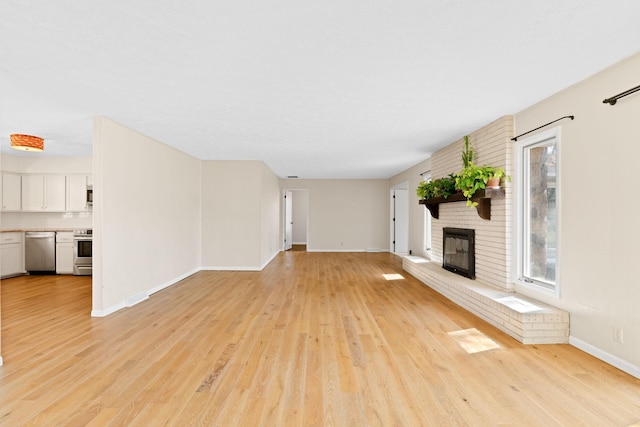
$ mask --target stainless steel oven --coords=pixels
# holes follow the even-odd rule
[[[82,230],[75,230],[73,235],[74,245],[73,251],[74,255],[74,275],[92,275],[92,229],[84,229]]]

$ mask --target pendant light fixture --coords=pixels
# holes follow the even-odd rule
[[[21,134],[11,134],[10,136],[11,148],[18,150],[26,151],[30,151],[41,152],[44,150],[44,139],[39,137],[29,135]]]

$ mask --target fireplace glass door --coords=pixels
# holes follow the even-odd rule
[[[443,268],[468,278],[475,279],[475,235],[474,230],[470,229],[448,228],[443,228]]]

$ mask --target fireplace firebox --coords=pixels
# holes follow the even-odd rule
[[[470,279],[475,279],[475,231],[472,229],[450,228],[446,227],[443,230],[443,268]]]

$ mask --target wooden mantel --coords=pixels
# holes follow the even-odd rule
[[[505,190],[501,188],[481,190],[476,191],[472,197],[471,200],[478,203],[476,207],[478,214],[482,219],[489,220],[491,219],[491,199],[496,197],[496,199],[505,197]],[[424,205],[430,212],[433,218],[439,219],[439,205],[444,203],[461,202],[466,202],[466,197],[461,193],[456,193],[445,198],[441,197],[419,200],[419,203]]]

